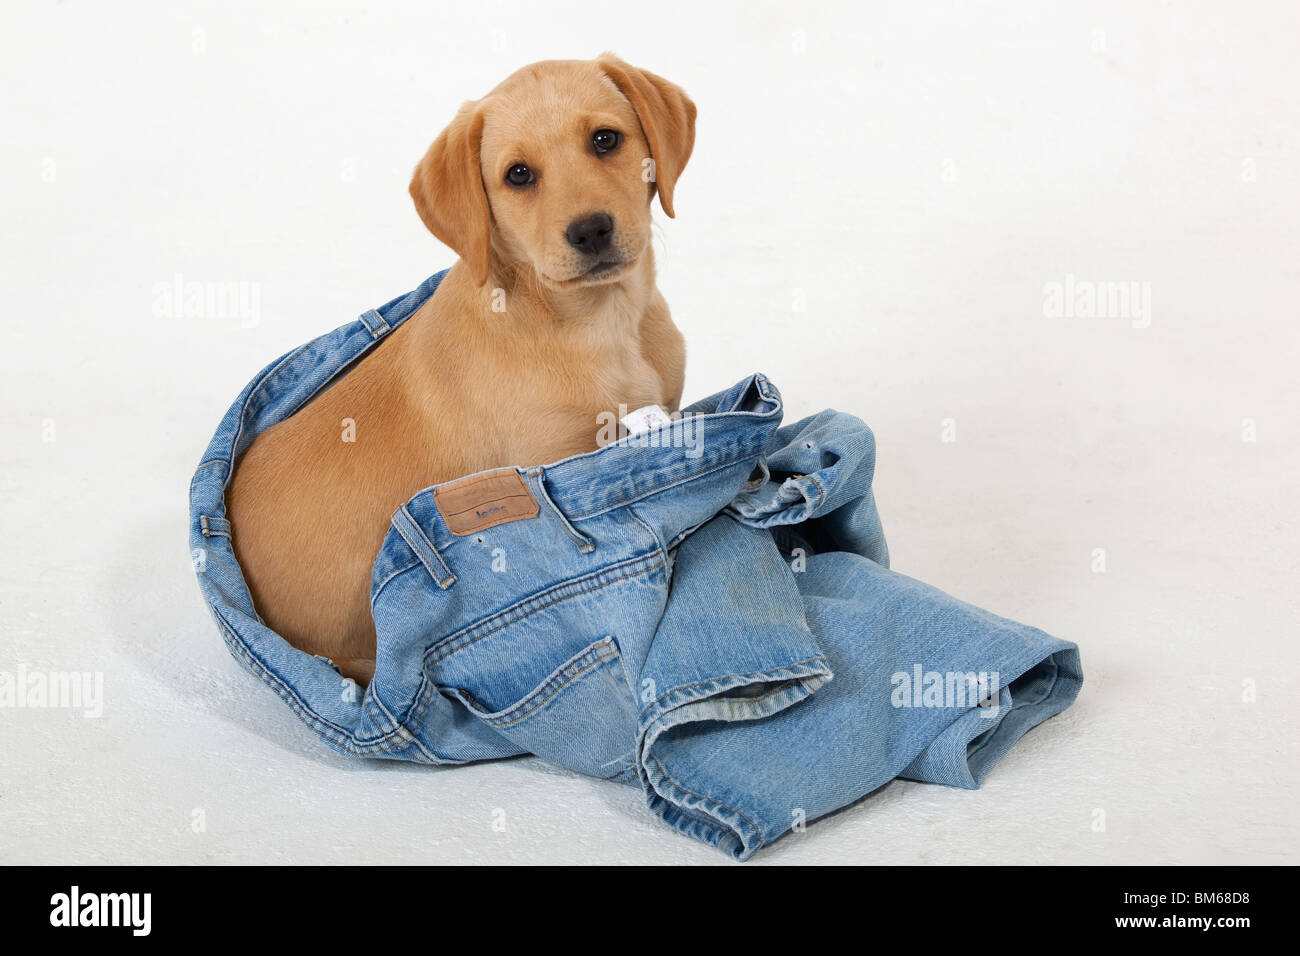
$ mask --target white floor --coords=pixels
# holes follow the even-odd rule
[[[1300,83],[1293,53],[1300,17],[1294,4],[990,3],[978,8],[847,3],[812,14],[775,2],[647,17],[645,6],[411,5],[329,2],[266,13],[261,3],[11,4],[1,34],[4,347],[0,357],[0,671],[82,671],[103,674],[102,717],[59,708],[0,708],[0,860],[7,862],[535,862],[724,863],[726,858],[657,824],[633,789],[595,782],[527,760],[446,770],[352,762],[331,753],[228,657],[202,606],[185,551],[187,481],[220,416],[245,382],[273,356],[406,290],[451,260],[418,223],[405,192],[411,166],[458,105],[532,59],[593,56],[607,47],[686,86],[700,106],[698,149],[677,190],[678,220],[660,222],[661,286],[690,345],[689,399],[763,369],[784,390],[794,418],[829,405],[863,416],[879,436],[878,496],[897,569],[1080,643],[1088,682],[1076,705],[1025,738],[976,793],[900,783],[763,851],[753,863],[1297,862],[1297,474],[1300,470]],[[1151,306],[1116,318],[1052,318],[1047,283],[1137,282]],[[169,307],[161,290],[180,282],[247,283],[249,310],[203,315]]]

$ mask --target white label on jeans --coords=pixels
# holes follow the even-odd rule
[[[655,428],[670,424],[672,420],[666,412],[658,404],[643,407],[630,412],[619,420],[631,435],[637,435]]]

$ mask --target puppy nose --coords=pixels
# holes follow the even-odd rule
[[[565,231],[565,238],[573,248],[587,255],[598,254],[608,248],[612,240],[613,230],[613,221],[611,216],[606,213],[600,212],[570,222]]]

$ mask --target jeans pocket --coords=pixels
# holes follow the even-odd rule
[[[617,643],[608,635],[567,660],[518,701],[499,711],[488,711],[470,691],[459,688],[444,688],[475,716],[515,744],[548,761],[589,775],[610,779],[631,779],[636,732],[636,704],[623,670]]]

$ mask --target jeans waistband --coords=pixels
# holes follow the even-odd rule
[[[593,546],[577,523],[642,500],[663,491],[752,459],[757,463],[765,445],[780,422],[782,407],[779,392],[761,375],[754,375],[716,397],[711,406],[694,405],[671,423],[609,444],[599,449],[547,465],[498,470],[517,473],[542,512],[552,514],[579,552],[588,553]],[[438,505],[438,496],[491,474],[481,472],[425,488],[394,513],[392,525],[443,590],[456,580],[457,567],[442,552],[459,538],[480,533],[477,527],[454,533]],[[374,573],[377,586],[404,563],[401,555],[381,553]]]
[[[716,410],[688,409],[670,424],[608,444],[602,448],[549,465],[520,470],[522,474],[542,474],[551,501],[571,520],[577,520],[625,505],[672,486],[703,475],[747,457],[757,457],[783,413],[779,394],[763,375],[753,375],[722,395]]]

